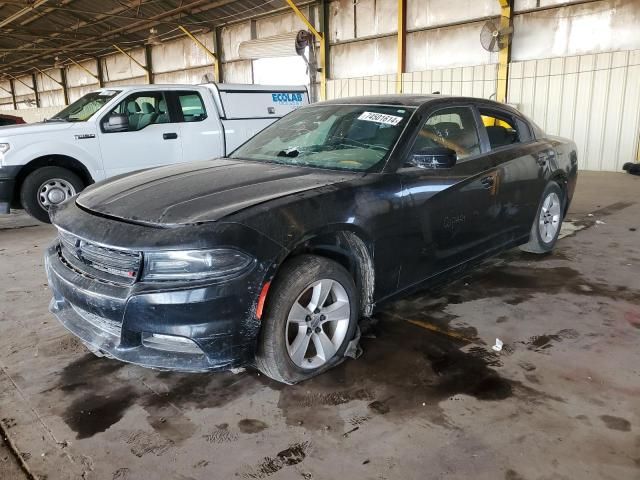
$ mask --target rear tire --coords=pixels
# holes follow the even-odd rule
[[[292,384],[308,379],[332,367],[341,361],[349,343],[354,337],[357,325],[359,306],[358,293],[353,279],[347,270],[337,263],[327,258],[311,255],[300,255],[287,262],[280,271],[269,292],[261,329],[256,356],[256,366],[264,374],[277,381]]]
[[[543,193],[531,230],[529,242],[521,246],[520,249],[529,253],[541,254],[550,252],[554,247],[559,235],[561,228],[565,203],[564,195],[562,189],[555,181],[551,181],[547,185]]]
[[[82,190],[84,188],[84,184],[80,177],[71,171],[61,167],[53,166],[39,168],[29,174],[23,181],[20,193],[20,199],[22,206],[28,214],[40,221],[46,223],[50,223],[48,208],[49,206],[61,203]]]

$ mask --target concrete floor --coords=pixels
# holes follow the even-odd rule
[[[640,176],[582,173],[566,232],[552,255],[538,257],[511,250],[440,292],[422,293],[387,306],[363,340],[364,355],[316,379],[294,387],[279,386],[254,372],[195,375],[160,373],[92,356],[46,311],[49,298],[40,255],[54,235],[53,229],[17,215],[0,218],[0,415],[2,431],[32,477],[108,479],[395,479],[455,478],[494,479],[640,479],[640,260]],[[0,449],[0,477],[4,479],[23,474],[6,450]],[[490,350],[497,336],[506,343],[500,354]]]

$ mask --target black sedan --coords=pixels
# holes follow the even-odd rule
[[[46,253],[46,269],[53,296],[51,311],[95,353],[158,369],[198,371],[254,365],[270,377],[289,384],[304,380],[340,362],[354,345],[359,317],[371,316],[379,303],[460,272],[466,265],[516,245],[536,254],[552,250],[576,185],[577,160],[575,143],[547,135],[512,107],[486,100],[436,96],[384,96],[343,99],[300,108],[256,135],[227,158],[147,170],[97,183],[50,213],[60,235]]]

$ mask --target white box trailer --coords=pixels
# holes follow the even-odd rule
[[[113,176],[137,170],[176,163],[211,159],[225,156],[269,124],[309,101],[306,86],[275,86],[216,84],[198,85],[142,85],[104,88],[85,95],[53,117],[41,123],[0,128],[0,213],[8,213],[10,207],[24,208],[33,216],[45,222],[48,218],[47,210],[50,205],[60,203],[81,190],[88,184]]]

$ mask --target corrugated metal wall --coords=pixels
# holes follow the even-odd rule
[[[427,94],[437,92],[447,95],[461,95],[488,98],[495,95],[496,90],[497,64],[461,67],[409,72],[403,74],[403,93]],[[327,84],[327,97],[331,99],[363,95],[391,94],[396,93],[397,81],[395,74],[388,74],[345,79],[329,80]]]
[[[625,162],[631,162],[637,159],[640,130],[640,50],[627,51],[518,62],[511,64],[508,100],[536,122],[548,133],[574,139],[579,149],[579,167],[586,170],[619,171]]]

